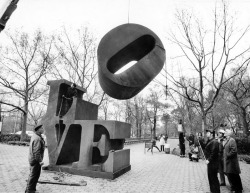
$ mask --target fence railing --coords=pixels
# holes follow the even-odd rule
[[[142,143],[151,141],[151,139],[149,138],[126,138],[125,141],[125,143],[123,144],[128,145],[138,143]]]

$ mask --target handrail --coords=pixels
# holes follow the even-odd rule
[[[125,143],[123,144],[128,145],[136,143],[142,143],[147,142],[152,140],[149,138],[126,138],[125,141]]]

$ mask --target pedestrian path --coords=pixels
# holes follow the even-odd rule
[[[198,162],[191,162],[186,158],[180,158],[180,157],[162,152],[158,152],[158,150],[154,149],[154,155],[149,152],[144,153],[144,144],[135,144],[124,146],[131,150],[131,170],[118,178],[114,180],[110,180],[80,176],[66,176],[65,181],[72,181],[78,183],[84,180],[88,184],[85,186],[73,186],[44,184],[38,184],[37,189],[40,193],[79,193],[84,192],[103,193],[145,193],[200,193],[209,192],[206,170],[206,164],[202,161]],[[19,193],[24,192],[29,172],[28,158],[28,147],[0,144],[0,193]],[[245,193],[250,193],[250,165],[240,162],[242,172],[241,177]],[[42,171],[40,179],[52,179],[55,174],[46,171]],[[222,187],[220,192],[225,193],[229,192],[227,187]],[[175,146],[177,142],[169,140],[172,149]],[[47,149],[45,155],[45,164],[48,164]]]

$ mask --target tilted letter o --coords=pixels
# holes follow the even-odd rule
[[[98,47],[97,56],[98,54],[98,67],[99,81],[102,88],[109,96],[118,99],[127,99],[131,98],[140,92],[144,87],[150,83],[161,70],[165,61],[165,50],[161,41],[155,33],[146,27],[136,24],[125,24],[117,27],[108,32],[102,39]],[[138,61],[131,67],[118,75],[114,73],[131,61]]]

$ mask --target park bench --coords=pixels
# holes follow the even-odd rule
[[[145,141],[149,141],[149,139],[139,138],[126,138],[124,144],[127,145],[138,143],[144,143]]]

